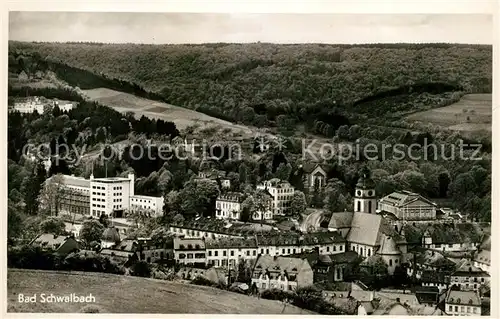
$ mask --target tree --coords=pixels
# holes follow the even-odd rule
[[[50,215],[59,216],[59,210],[61,207],[61,201],[64,196],[65,192],[64,183],[64,177],[59,174],[53,176],[44,183],[44,187],[41,191],[39,198],[39,203],[41,204],[42,212],[46,215]]]
[[[301,191],[295,191],[290,203],[290,213],[294,216],[301,216],[305,211],[307,207],[306,197],[304,193]]]
[[[63,220],[57,217],[51,216],[41,222],[40,226],[40,230],[44,233],[48,233],[56,235],[61,235],[65,233],[65,224]]]
[[[239,174],[239,180],[241,184],[245,184],[248,183],[248,168],[245,163],[241,163],[239,166],[238,170]]]
[[[91,242],[96,241],[100,242],[102,238],[103,233],[105,229],[103,225],[97,220],[94,219],[90,219],[83,222],[82,228],[80,232],[80,238],[89,246]]]
[[[175,224],[179,224],[183,222],[186,219],[182,216],[184,215],[178,214],[174,216],[173,221]]]
[[[45,181],[46,173],[44,163],[39,159],[33,167],[31,172],[27,178],[25,179],[23,187],[25,196],[24,202],[26,203],[25,210],[26,214],[31,215],[35,215],[38,213],[39,203],[38,199],[41,191],[43,182]]]
[[[23,230],[24,222],[20,207],[16,203],[9,199],[8,200],[8,207],[7,212],[8,216],[7,233],[7,237],[10,242],[18,238]]]
[[[281,163],[276,170],[276,171],[274,175],[277,178],[284,181],[288,181],[289,178],[292,170],[292,168],[290,164]]]
[[[216,181],[208,179],[201,179],[197,180],[192,180],[188,182],[184,188],[180,191],[179,195],[181,202],[181,209],[184,215],[193,216],[199,214],[203,216],[210,216],[214,211],[215,203],[216,199],[219,194],[219,189]]]

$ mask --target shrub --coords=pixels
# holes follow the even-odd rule
[[[150,277],[151,275],[151,270],[150,266],[147,262],[143,261],[139,261],[132,265],[132,266],[130,270],[132,276],[146,277]]]

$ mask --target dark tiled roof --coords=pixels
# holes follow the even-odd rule
[[[223,238],[215,240],[208,240],[205,242],[207,250],[208,249],[213,249],[236,248],[257,248],[257,243],[255,238],[251,237],[251,238],[244,239],[236,238]]]
[[[352,221],[354,213],[352,212],[337,212],[333,213],[329,223],[328,228],[333,228],[337,229],[346,228],[350,228],[351,226]]]
[[[350,263],[356,261],[359,257],[359,255],[355,252],[351,251],[347,251],[342,253],[331,255],[329,255],[329,256],[333,263],[341,264],[344,263]]]
[[[479,306],[481,305],[481,301],[478,295],[475,291],[467,291],[449,290],[446,296],[446,303],[449,304],[468,305]]]
[[[266,235],[257,235],[257,241],[260,246],[286,246],[309,245],[322,245],[336,243],[346,243],[345,239],[337,232],[317,232],[319,233],[298,234],[294,233],[284,234],[280,234],[272,236]]]
[[[187,250],[185,251],[192,250],[204,250],[205,248],[205,241],[201,239],[189,238],[191,239],[179,238],[174,238],[174,249],[177,250]]]
[[[422,273],[421,278],[422,282],[427,283],[431,283],[448,284],[450,283],[450,279],[449,274],[442,272],[426,270],[425,269]],[[437,288],[435,287],[430,287],[433,288]]]

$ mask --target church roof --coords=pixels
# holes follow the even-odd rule
[[[389,223],[389,222],[380,215],[359,212],[355,212],[352,219],[351,228],[347,236],[347,241],[371,246],[380,246],[384,235],[392,236],[395,243],[406,242],[405,237],[396,232],[396,230]]]
[[[328,172],[328,168],[327,165],[318,163],[311,163],[309,162],[302,165],[302,170],[306,173],[311,173],[318,167],[319,167],[326,173]]]
[[[328,228],[340,229],[343,228],[350,228],[351,226],[352,221],[354,213],[352,212],[339,212],[337,213],[333,213],[329,223]]]
[[[397,247],[396,243],[392,237],[385,235],[387,236],[381,236],[381,240],[380,247],[377,253],[383,255],[392,255],[401,254],[400,250]]]

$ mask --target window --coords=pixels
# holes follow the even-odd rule
[[[453,306],[449,305],[448,307],[448,311],[452,312],[453,310]]]
[[[256,256],[256,250],[253,251],[253,256]]]
[[[223,254],[224,257],[227,256],[227,253],[224,249]]]
[[[389,259],[389,266],[392,266],[392,259]]]
[[[230,253],[231,253],[231,256],[234,256],[234,251],[232,249]]]
[[[208,251],[208,256],[212,257],[210,256],[212,256],[212,251]]]

